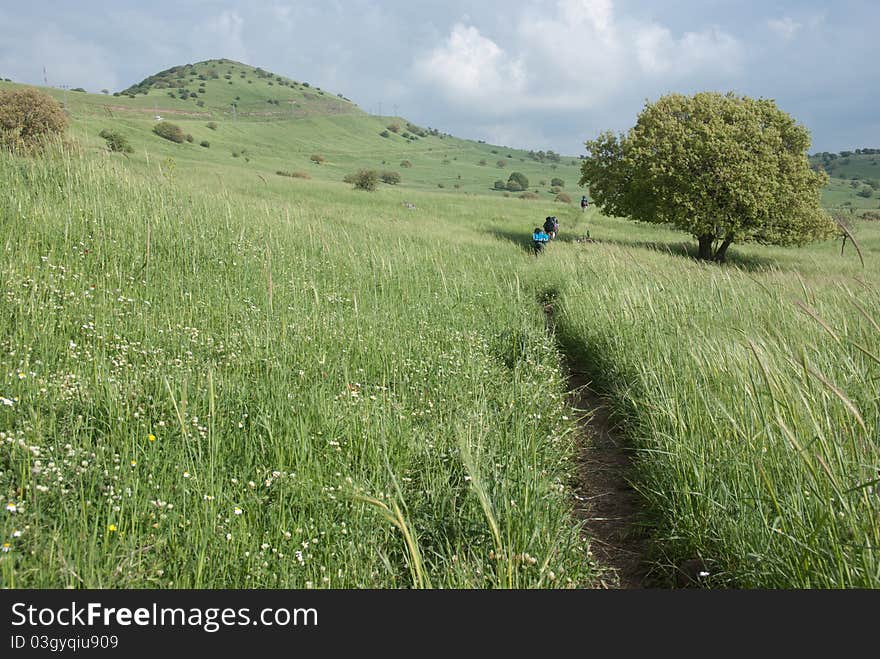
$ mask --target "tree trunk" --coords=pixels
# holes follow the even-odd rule
[[[717,262],[724,263],[726,259],[726,253],[729,247],[733,241],[733,236],[727,236],[720,247],[717,249],[713,258]]]
[[[713,257],[712,252],[712,244],[714,241],[714,236],[710,234],[706,234],[696,237],[698,238],[699,246],[698,259],[703,260],[712,260]]]

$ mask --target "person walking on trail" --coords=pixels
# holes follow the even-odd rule
[[[555,239],[558,232],[558,219],[554,216],[548,216],[545,220],[543,227],[545,232],[548,234],[549,239]]]
[[[535,256],[538,256],[543,250],[549,239],[548,234],[540,227],[535,227],[532,238],[533,240],[533,248]]]
[[[583,195],[580,203],[582,210],[582,211],[586,211],[588,204],[587,196]]]

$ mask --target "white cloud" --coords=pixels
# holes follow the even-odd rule
[[[791,41],[796,35],[802,26],[800,23],[796,22],[790,17],[787,16],[781,19],[772,19],[767,21],[767,27],[778,36],[785,41]]]
[[[477,101],[494,105],[503,104],[507,97],[519,95],[526,86],[524,66],[520,59],[511,57],[492,40],[482,35],[476,27],[456,24],[445,42],[425,57],[417,60],[414,67],[416,75],[425,82],[437,84],[450,99],[466,103]]]
[[[515,29],[505,50],[483,35],[478,27],[457,24],[445,42],[417,62],[415,68],[418,78],[434,85],[451,101],[470,105],[474,113],[486,115],[510,115],[517,112],[537,110],[565,111],[589,109],[631,92],[637,84],[647,91],[685,83],[698,79],[715,81],[738,75],[743,67],[744,49],[737,39],[716,27],[687,32],[677,38],[668,27],[657,23],[616,19],[612,0],[558,0],[549,16],[544,8],[526,7],[515,19]]]

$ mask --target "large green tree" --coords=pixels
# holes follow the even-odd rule
[[[832,236],[837,226],[820,205],[820,191],[827,180],[826,174],[813,171],[808,164],[809,132],[770,100],[707,92],[687,96],[672,93],[646,105],[633,128],[624,136],[607,132],[586,143],[588,157],[582,161],[580,185],[588,185],[594,201],[605,213],[645,222],[668,224],[690,233],[698,240],[700,259],[724,261],[729,247],[733,242],[755,242],[763,244],[800,245]]]

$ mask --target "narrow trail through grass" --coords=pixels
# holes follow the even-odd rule
[[[607,408],[596,393],[591,390],[586,375],[573,364],[568,364],[569,404],[582,415],[578,420],[577,482],[575,496],[578,502],[575,511],[578,520],[582,523],[585,537],[589,538],[592,555],[603,569],[597,586],[604,588],[636,589],[645,587],[648,572],[646,558],[646,539],[638,520],[639,507],[637,494],[629,481],[632,466],[629,451],[615,430]]]
[[[629,480],[632,467],[630,452],[614,427],[609,410],[597,393],[590,388],[590,380],[582,365],[563,352],[563,365],[567,380],[567,403],[578,415],[576,444],[577,448],[576,467],[577,480],[574,495],[577,502],[574,511],[577,520],[582,526],[583,537],[590,543],[590,552],[601,568],[597,584],[599,588],[622,589],[637,589],[645,587],[645,580],[648,572],[646,536],[638,521],[638,497]],[[546,302],[543,306],[546,329],[551,336],[555,334],[554,305]]]

